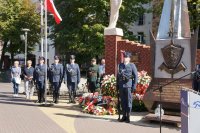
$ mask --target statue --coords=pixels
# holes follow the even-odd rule
[[[110,20],[108,28],[115,28],[116,26],[119,15],[119,10],[121,6],[122,2],[122,0],[110,0],[111,12],[110,16]]]

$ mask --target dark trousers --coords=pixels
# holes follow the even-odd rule
[[[200,80],[193,80],[193,89],[196,91],[200,91]]]
[[[68,82],[67,85],[69,91],[69,95],[70,101],[74,101],[74,100],[76,96],[76,91],[77,83],[75,82]]]
[[[97,87],[96,81],[92,82],[89,82],[88,88],[91,93],[94,93]]]
[[[59,95],[60,83],[58,82],[53,82],[53,101],[55,102],[59,99]]]
[[[131,112],[132,108],[132,99],[133,101],[132,97],[133,97],[131,92],[131,88],[120,88],[119,92],[121,101],[122,112],[124,116],[125,116]]]
[[[38,101],[40,102],[44,102],[45,100],[44,96],[45,90],[45,85],[44,87],[45,83],[44,81],[39,81],[37,82],[38,90]]]

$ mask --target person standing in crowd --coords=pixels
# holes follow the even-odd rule
[[[32,66],[32,62],[33,61],[29,60],[27,61],[27,65],[24,69],[24,77],[25,87],[26,99],[30,99],[33,95],[34,91],[33,86],[33,80],[34,68]]]
[[[199,92],[200,90],[200,64],[196,65],[196,71],[193,76],[193,84],[192,85],[194,90]]]
[[[88,90],[92,93],[96,92],[95,91],[98,87],[99,81],[100,83],[99,72],[99,67],[96,63],[96,59],[94,58],[92,58],[91,63],[91,64],[88,69],[87,74],[87,78]]]
[[[14,95],[12,96],[17,97],[18,97],[19,85],[21,81],[20,74],[21,76],[21,68],[19,66],[19,61],[14,61],[14,65],[11,69],[11,81],[13,84]]]
[[[127,52],[125,52],[124,55],[124,62],[119,64],[118,69],[118,83],[117,83],[119,87],[119,93],[121,101],[121,104],[123,116],[119,121],[122,122],[130,123],[130,113],[132,109],[132,92],[136,89],[138,77],[137,73],[137,69],[135,65],[135,64],[130,62],[131,53]]]
[[[45,58],[43,57],[39,57],[39,64],[36,65],[34,73],[35,73],[35,78],[37,87],[38,99],[36,102],[37,104],[38,102],[41,103],[45,101],[44,95],[45,91],[45,63],[44,65]]]
[[[105,74],[105,59],[103,59],[105,58],[101,59],[101,64],[99,66],[99,70],[100,84],[101,84],[101,80],[102,81]],[[101,85],[100,85],[100,86],[101,86]]]
[[[63,65],[59,63],[59,58],[58,56],[54,56],[54,62],[50,67],[50,81],[53,85],[53,103],[56,103],[56,105],[59,101],[58,102],[59,98],[59,92],[63,77]]]
[[[68,64],[66,64],[65,73],[65,83],[67,83],[67,87],[69,92],[69,102],[71,103],[75,103],[76,91],[77,88],[79,83],[80,83],[80,70],[79,65],[75,63],[75,55],[70,55],[70,63]]]

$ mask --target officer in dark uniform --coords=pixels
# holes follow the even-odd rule
[[[49,71],[50,69],[50,82],[52,83],[53,87],[53,103],[56,103],[57,105],[59,97],[59,92],[62,81],[63,75],[63,65],[59,63],[59,58],[58,56],[54,56],[54,63],[51,65]]]
[[[71,103],[75,103],[76,91],[77,88],[80,81],[80,70],[79,65],[75,63],[75,55],[70,55],[70,63],[68,64],[66,64],[65,73],[65,83],[67,83],[67,87],[69,92],[69,102]]]
[[[34,73],[34,78],[36,81],[36,83],[38,91],[37,90],[38,94],[38,100],[37,102],[41,103],[45,101],[44,95],[45,91],[45,63],[44,65],[45,58],[43,57],[39,57],[39,64],[36,65]]]
[[[100,81],[99,72],[99,67],[96,63],[96,59],[94,58],[93,58],[92,57],[91,64],[88,69],[87,74],[87,80],[88,88],[91,93],[94,93],[95,91],[99,86],[98,86]]]
[[[193,76],[193,84],[192,85],[194,90],[196,91],[200,91],[200,64],[196,65],[196,71]]]
[[[131,53],[127,52],[125,52],[124,55],[124,62],[118,65],[118,81],[119,91],[121,102],[122,111],[123,115],[122,119],[120,119],[120,122],[124,122],[130,123],[130,113],[132,109],[132,102],[133,98],[132,97],[132,93],[136,88],[138,76],[137,73],[137,69],[135,65],[136,64],[130,63],[130,61]]]

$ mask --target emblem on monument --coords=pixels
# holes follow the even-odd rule
[[[165,70],[166,72],[171,74],[172,75],[172,79],[174,74],[179,72],[180,71],[185,71],[186,69],[185,65],[182,63],[180,63],[184,50],[184,48],[179,45],[172,44],[174,43],[171,40],[171,44],[168,45],[161,49],[163,55],[164,61],[159,68],[161,70]]]

